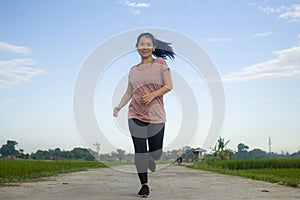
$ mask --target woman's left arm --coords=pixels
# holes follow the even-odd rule
[[[162,96],[171,90],[172,90],[173,84],[172,86],[172,81],[170,71],[168,68],[163,74],[163,78],[164,86],[159,89],[155,91],[150,93],[146,93],[146,94],[142,96],[142,100],[146,105],[150,103],[153,99],[157,97]]]

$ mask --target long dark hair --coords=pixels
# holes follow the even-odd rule
[[[154,37],[151,33],[147,32],[146,33],[142,33],[138,36],[137,40],[136,47],[138,46],[138,41],[139,43],[140,38],[144,36],[149,38],[151,39],[153,44],[155,47],[155,51],[152,52],[153,55],[157,57],[162,57],[163,59],[167,59],[167,57],[171,59],[173,59],[175,58],[175,54],[171,46],[170,45],[171,43],[164,42],[160,40],[154,38]]]

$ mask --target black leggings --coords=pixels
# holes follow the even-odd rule
[[[156,124],[144,122],[137,119],[128,119],[129,128],[133,141],[135,152],[135,164],[141,184],[148,183],[148,159],[158,160],[161,157],[162,153],[163,142],[164,132],[165,123]],[[147,141],[148,143],[148,149],[147,146]]]

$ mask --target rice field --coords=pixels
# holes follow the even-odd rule
[[[290,186],[295,187],[300,187],[300,159],[255,159],[253,160],[219,160],[199,162],[194,164],[192,168],[212,171],[220,173],[233,175],[259,180]]]
[[[35,179],[43,177],[55,175],[61,173],[71,172],[84,170],[90,168],[105,167],[105,165],[99,162],[93,161],[51,161],[37,160],[39,161],[33,160],[0,160],[0,184],[11,182],[22,181],[30,179]]]

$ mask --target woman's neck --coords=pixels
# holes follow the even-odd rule
[[[153,59],[151,55],[150,57],[146,58],[142,58],[141,63],[142,64],[149,64],[153,62]]]

